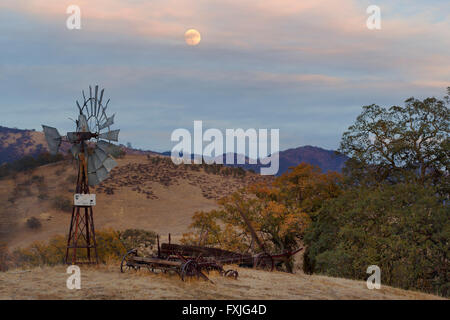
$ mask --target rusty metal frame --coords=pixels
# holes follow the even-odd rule
[[[74,204],[72,209],[72,213],[66,250],[65,261],[66,264],[91,264],[93,263],[98,264],[98,258],[97,245],[95,235],[95,231],[92,206],[77,206]],[[81,149],[78,158],[78,171],[76,189],[76,193],[89,194],[89,187],[87,173],[87,165],[85,155],[86,146],[84,140],[80,141]],[[83,261],[79,260],[77,256],[77,250],[80,250],[85,248],[86,252],[87,260]],[[85,244],[82,245],[78,243],[81,237]],[[94,257],[91,257],[91,248],[94,252]],[[72,254],[69,253],[72,249]]]

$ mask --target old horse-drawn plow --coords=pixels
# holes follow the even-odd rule
[[[160,249],[158,245],[158,255],[149,257],[139,257],[136,249],[131,250],[123,257],[120,268],[122,272],[132,269],[137,271],[143,268],[155,273],[161,272],[166,273],[175,273],[179,275],[183,281],[189,277],[195,277],[204,279],[210,281],[205,272],[208,273],[214,270],[219,272],[222,276],[231,277],[236,279],[238,276],[238,272],[234,270],[225,270],[222,263],[218,262],[214,257],[198,255],[194,256],[185,256],[179,251],[164,250],[165,245],[164,243]]]
[[[210,281],[206,274],[213,270],[217,271],[224,276],[234,278],[238,278],[238,271],[230,269],[226,271],[223,266],[229,264],[236,264],[240,266],[258,268],[272,271],[277,266],[286,261],[293,255],[302,250],[301,248],[291,252],[287,252],[276,255],[271,255],[263,253],[254,255],[248,254],[242,254],[216,248],[211,248],[199,246],[181,245],[167,243],[163,243],[160,247],[158,239],[158,252],[156,256],[144,257],[139,256],[136,249],[131,250],[123,257],[120,269],[122,273],[128,270],[139,270],[143,268],[155,273],[159,272],[170,273],[175,273],[179,275],[183,281],[188,277],[195,277],[204,279]]]

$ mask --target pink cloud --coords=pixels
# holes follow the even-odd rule
[[[363,68],[364,63],[416,78],[425,83],[440,85],[448,79],[450,72],[448,65],[450,46],[450,19],[433,22],[428,12],[420,12],[413,16],[403,16],[394,13],[389,5],[382,5],[382,31],[369,31],[365,24],[367,17],[364,6],[356,0],[273,0],[163,0],[141,1],[109,0],[73,0],[69,1],[53,0],[2,0],[0,7],[27,13],[45,20],[64,21],[67,7],[72,4],[80,5],[82,12],[82,25],[85,31],[93,31],[111,33],[123,33],[154,40],[185,44],[181,40],[185,31],[192,27],[201,31],[204,46],[224,50],[251,52],[255,54],[287,54],[294,63],[301,54],[307,54],[311,62],[334,61],[342,61],[352,66]],[[298,75],[279,75],[267,74],[258,76],[269,81],[323,81],[327,82],[340,81],[332,76]],[[427,41],[432,42],[435,47],[430,48],[426,46]]]
[[[0,6],[40,16],[44,19],[61,19],[66,16],[66,8],[72,4],[80,6],[83,18],[93,22],[97,28],[101,28],[102,22],[117,22],[118,29],[129,24],[129,31],[138,34],[160,36],[178,35],[190,27],[195,27],[214,34],[218,37],[210,39],[217,42],[242,38],[253,38],[264,43],[276,44],[278,39],[288,40],[294,36],[301,38],[305,33],[316,34],[327,39],[337,34],[344,34],[348,37],[362,37],[371,35],[365,24],[367,17],[364,6],[356,0],[251,0],[154,0],[150,1],[100,0],[93,1],[85,0],[66,1],[56,0],[2,0]],[[430,33],[438,30],[449,35],[450,20],[437,23],[430,23],[427,15],[423,13],[413,17],[409,16],[405,17],[399,16],[394,19],[387,19],[382,15],[382,25],[384,31],[380,31],[378,37],[394,38],[404,36]],[[297,25],[283,27],[279,25],[287,18],[292,18]],[[382,6],[383,12],[393,10],[387,6]]]

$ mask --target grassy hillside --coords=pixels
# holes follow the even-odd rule
[[[0,126],[0,164],[16,160],[26,155],[36,155],[46,150],[46,142],[43,133],[30,130],[13,129]]]
[[[182,282],[177,275],[153,274],[146,271],[124,273],[120,273],[118,263],[94,267],[82,266],[81,271],[81,290],[68,290],[66,286],[67,275],[65,266],[36,268],[28,270],[11,270],[7,272],[0,272],[0,299],[146,299],[186,299],[190,300],[213,299],[385,299],[443,299],[436,296],[384,286],[379,290],[368,290],[365,282],[314,275],[310,276],[302,273],[292,274],[277,272],[272,272],[232,267],[238,270],[240,277],[236,280],[222,277],[215,272],[209,275],[213,283],[195,279]]]

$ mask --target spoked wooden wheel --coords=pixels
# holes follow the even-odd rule
[[[194,260],[188,260],[187,262],[182,265],[180,274],[183,281],[185,281],[186,277],[188,277],[199,276],[198,269],[198,265],[196,261]]]
[[[123,256],[121,263],[120,269],[123,274],[125,271],[129,271],[132,267],[135,270],[139,270],[137,269],[139,268],[130,263],[130,258],[134,256],[137,256],[137,251],[138,250],[134,249],[129,251]]]
[[[235,270],[230,269],[230,270],[225,271],[223,275],[223,276],[232,278],[237,279],[238,277],[238,272]]]

